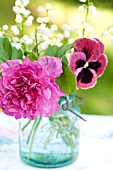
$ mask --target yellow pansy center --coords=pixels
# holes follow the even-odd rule
[[[87,61],[84,66],[83,67],[83,68],[87,68],[89,64]]]

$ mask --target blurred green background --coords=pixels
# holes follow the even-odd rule
[[[108,37],[100,39],[104,42],[106,46],[106,53],[108,57],[108,65],[106,70],[103,76],[99,78],[98,78],[96,86],[94,88],[86,90],[80,90],[82,89],[77,90],[77,94],[83,98],[84,99],[84,103],[80,106],[81,108],[81,112],[84,113],[88,114],[113,115],[113,42],[112,40],[111,42],[109,37]],[[77,9],[78,6],[82,4],[77,0],[30,0],[31,4],[27,7],[32,11],[32,13],[36,15],[37,7],[44,4],[49,2],[52,3],[53,7],[57,13],[56,19],[55,22],[59,25],[65,22],[75,27],[81,23],[84,18],[84,13],[80,13]],[[102,31],[113,24],[113,0],[93,0],[94,5],[96,5],[98,13],[99,14],[95,16],[91,15],[89,19],[93,26],[95,30],[95,35],[99,38],[101,37]],[[4,25],[5,24],[10,25],[14,24],[14,20],[15,16],[13,12],[12,13],[12,8],[14,4],[15,0],[5,0],[0,2],[0,26]]]

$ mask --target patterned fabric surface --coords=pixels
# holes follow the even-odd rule
[[[57,170],[113,170],[113,117],[111,116],[98,116],[92,115],[94,116],[83,115],[83,117],[88,121],[86,122],[80,121],[81,134],[80,141],[80,151],[79,156],[76,162],[70,165],[63,168],[57,168]],[[18,170],[22,169],[29,170],[34,170],[36,169],[43,170],[43,168],[38,168],[32,167],[23,163],[20,159],[19,154],[18,133],[18,129],[19,121],[14,119],[11,117],[6,116],[1,113],[0,116],[0,170]]]

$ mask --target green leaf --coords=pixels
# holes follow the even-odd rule
[[[35,52],[30,52],[28,55],[28,56],[31,61],[35,61],[39,59],[37,58],[39,58]]]
[[[59,47],[55,45],[51,46],[50,45],[46,51],[46,55],[51,56],[62,58],[68,50],[72,48],[73,46],[73,44],[64,44],[66,45],[61,45],[63,46]]]
[[[61,46],[58,52],[58,57],[62,58],[68,50],[72,48],[74,46],[71,44],[65,44]]]
[[[22,59],[23,58],[23,54],[22,50],[19,49],[18,51],[15,47],[12,47],[11,43],[8,38],[0,38],[0,63],[5,62],[7,60]]]
[[[46,55],[49,56],[60,57],[58,55],[59,47],[55,45],[51,46],[50,45],[46,51]]]
[[[59,86],[62,91],[66,94],[70,94],[75,93],[76,87],[76,85],[75,76],[67,65],[63,62],[62,64],[63,72],[56,80],[56,82]]]
[[[65,55],[62,59],[62,63],[63,62],[68,65],[68,60]]]
[[[23,53],[21,49],[17,49],[14,47],[12,47],[12,54],[11,58],[12,60],[17,59],[22,59],[23,57]]]
[[[10,60],[11,59],[12,51],[12,47],[10,42],[8,38],[0,38],[0,63],[7,61],[5,60]]]
[[[29,52],[30,51],[24,51],[24,56],[28,56]]]
[[[38,45],[40,44],[36,44],[33,48],[32,50],[33,52],[37,52],[38,50]]]

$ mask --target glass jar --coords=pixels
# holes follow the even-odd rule
[[[59,111],[48,118],[47,117],[43,117],[43,118],[39,117],[35,120],[21,119],[20,124],[20,136],[19,140],[20,148],[20,156],[23,161],[31,165],[38,167],[49,168],[62,167],[70,164],[76,160],[78,155],[79,147],[79,118],[74,114],[73,113],[75,112],[79,114],[80,112],[78,105],[76,105],[75,100],[75,95],[67,95],[69,96],[61,97],[61,98],[59,102],[60,106],[60,107]]]

